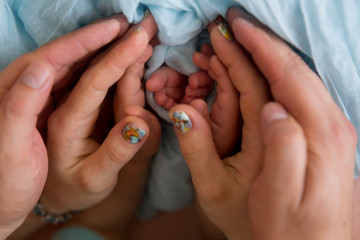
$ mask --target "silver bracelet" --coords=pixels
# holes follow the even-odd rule
[[[61,214],[55,214],[48,212],[40,202],[38,202],[33,209],[33,213],[40,217],[44,222],[46,222],[54,224],[60,224],[70,220],[73,218],[76,212],[77,211],[72,211]]]

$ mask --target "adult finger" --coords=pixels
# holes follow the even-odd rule
[[[78,170],[77,176],[83,181],[84,185],[88,187],[90,192],[101,192],[105,189],[112,189],[108,187],[115,183],[114,178],[116,178],[120,170],[138,151],[148,139],[150,134],[150,129],[147,123],[141,118],[134,116],[128,116],[122,120],[111,130],[103,144],[99,148],[98,150],[76,166]]]
[[[144,75],[145,68],[144,64],[152,54],[152,48],[149,44],[147,49],[143,55],[138,61],[129,67],[119,81],[117,82],[116,93],[114,100],[114,109],[115,121],[120,121],[125,115],[126,117],[125,111],[126,107],[131,106],[138,106],[145,107],[145,93],[142,84],[142,79]]]
[[[263,168],[253,188],[252,193],[257,195],[257,201],[263,201],[267,209],[271,209],[278,210],[282,208],[286,211],[290,210],[295,211],[301,203],[304,191],[307,162],[307,149],[305,137],[303,131],[300,126],[286,111],[279,103],[271,102],[264,106],[262,113],[262,127],[264,147],[265,147]]]
[[[238,164],[245,164],[248,171],[249,176],[256,175],[260,168],[263,147],[261,141],[258,140],[261,139],[260,121],[261,111],[264,104],[270,100],[270,95],[266,82],[257,68],[251,59],[239,45],[236,41],[232,41],[229,37],[230,31],[225,23],[221,23],[217,25],[213,23],[208,26],[214,50],[217,56],[228,70],[228,74],[240,96],[239,102],[241,115],[243,119],[242,141],[241,146],[243,152],[247,152],[251,157],[246,161],[239,161]]]
[[[215,102],[212,107],[211,116],[213,133],[219,154],[223,156],[230,154],[232,150],[234,150],[238,142],[242,125],[239,107],[239,92],[235,88],[228,74],[227,69],[221,62],[218,57],[215,55],[210,58],[211,74],[217,85],[217,97]]]
[[[59,79],[65,75],[71,65],[83,58],[87,55],[107,44],[119,35],[124,33],[127,29],[129,25],[123,15],[117,15],[111,18],[102,20],[65,35],[53,41],[46,44],[38,49],[19,58],[10,64],[5,70],[0,73],[0,97],[3,95],[1,92],[8,90],[24,69],[32,62],[39,60],[45,60],[52,68],[52,70],[59,75],[54,76]]]
[[[61,134],[53,137],[64,137],[69,140],[74,140],[88,137],[91,133],[93,124],[97,117],[98,109],[106,94],[108,89],[123,75],[127,68],[136,62],[139,57],[146,51],[149,41],[156,32],[156,24],[148,16],[140,25],[132,27],[129,34],[127,34],[112,49],[107,55],[91,67],[84,74],[65,103],[61,106],[56,114],[56,117],[52,118],[52,126],[62,126],[63,130]]]
[[[140,160],[138,161],[147,161],[149,157],[150,156],[154,155],[157,151],[159,147],[161,136],[161,126],[159,121],[155,115],[154,115],[150,112],[139,106],[130,106],[125,109],[125,113],[129,116],[133,116],[141,118],[141,119],[145,120],[149,127],[150,131],[148,135],[148,139],[151,139],[151,141],[146,141],[140,150],[136,155],[135,158]]]
[[[1,125],[2,132],[1,136],[6,138],[1,142],[10,147],[4,149],[13,149],[14,146],[29,146],[33,141],[36,123],[38,116],[46,102],[46,100],[50,92],[54,77],[50,67],[46,62],[36,61],[29,66],[20,76],[19,78],[5,96],[0,106],[1,122],[0,127]]]
[[[36,121],[41,110],[45,104],[46,100],[49,95],[54,78],[51,71],[51,67],[44,62],[36,61],[26,68],[10,89],[6,94],[0,104],[0,162],[1,166],[0,175],[3,180],[0,184],[0,191],[4,197],[1,201],[1,214],[0,224],[2,229],[2,233],[6,233],[7,227],[14,227],[13,230],[17,228],[25,219],[38,200],[43,189],[47,174],[47,155],[44,143],[39,133],[36,129]]]
[[[311,184],[314,183],[320,183],[327,179],[331,179],[334,172],[340,172],[344,181],[350,176],[349,172],[352,171],[356,146],[356,136],[354,128],[335,103],[321,81],[294,52],[282,41],[267,29],[259,28],[259,24],[250,19],[242,12],[233,9],[228,12],[230,22],[236,38],[243,47],[249,52],[259,68],[267,79],[270,85],[272,94],[276,101],[283,105],[302,127],[307,138],[309,159],[308,164],[308,185],[305,195],[310,197],[321,193],[322,184]],[[324,196],[319,196],[319,199],[324,199]]]
[[[221,195],[222,192],[227,190],[226,183],[228,179],[227,172],[216,150],[211,131],[206,119],[202,117],[202,115],[189,105],[177,105],[170,110],[170,117],[173,121],[179,142],[181,151],[189,167],[194,185],[196,189],[199,199],[206,201],[214,199],[212,196]]]
[[[218,57],[228,70],[229,75],[240,94],[240,107],[244,121],[244,124],[252,124],[255,132],[260,123],[260,113],[263,106],[270,98],[266,82],[252,61],[240,46],[234,41],[224,38],[224,31],[230,31],[229,29],[220,31],[217,29],[222,29],[226,24],[222,22],[219,26],[213,23],[208,26],[214,50]],[[260,132],[258,131],[257,135],[260,136]]]
[[[147,16],[140,24],[133,26],[125,36],[116,44],[112,47],[110,52],[91,67],[84,74],[81,78],[79,84],[74,88],[73,98],[69,97],[68,102],[70,111],[76,113],[73,120],[78,120],[84,118],[96,109],[99,105],[110,86],[122,77],[128,67],[135,63],[144,53],[148,48],[148,42],[156,34],[156,24],[154,20],[151,16]],[[81,109],[81,112],[76,110]]]
[[[336,107],[329,94],[320,80],[306,65],[297,54],[292,51],[287,45],[268,30],[264,31],[263,29],[259,28],[257,23],[250,22],[244,13],[237,9],[231,9],[228,14],[234,34],[237,40],[250,54],[270,84],[273,97],[290,111],[300,124],[304,126],[305,131],[312,131],[317,132],[325,126],[324,122],[328,118],[329,108],[324,106]],[[318,121],[314,124],[313,118]],[[314,117],[308,118],[309,115]]]

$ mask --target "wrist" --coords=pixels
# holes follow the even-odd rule
[[[25,220],[20,226],[16,228],[17,229],[10,234],[7,239],[10,240],[27,239],[35,233],[37,232],[45,226],[47,225],[46,223],[42,221],[39,217],[32,213],[30,213]],[[1,236],[0,239],[2,239]]]
[[[16,221],[12,221],[11,223],[0,223],[0,239],[7,239],[19,226],[23,223],[24,219]]]
[[[40,198],[38,202],[42,207],[46,209],[47,212],[54,214],[58,214],[58,215],[77,210],[81,210],[76,206],[78,205],[76,199],[73,198],[73,194],[64,194],[65,191],[61,189],[57,188],[50,187],[46,185],[45,186],[45,187]]]

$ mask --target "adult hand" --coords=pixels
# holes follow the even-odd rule
[[[50,117],[48,127],[47,147],[49,152],[49,176],[40,200],[52,214],[85,209],[98,203],[107,197],[115,187],[120,169],[134,156],[148,138],[150,133],[149,124],[138,115],[125,117],[113,127],[104,141],[101,145],[93,138],[94,128],[99,117],[104,117],[99,115],[101,105],[110,87],[120,79],[130,66],[139,61],[143,64],[150,56],[151,50],[149,43],[157,31],[156,24],[151,14],[140,23],[131,27],[124,36],[123,36],[104,52],[98,55],[82,75],[71,93],[58,109]]]
[[[223,36],[215,24],[210,24],[209,30],[213,48],[217,57],[227,69],[228,78],[218,78],[218,84],[226,86],[231,83],[220,82],[230,78],[233,82],[240,97],[231,101],[238,101],[243,121],[241,151],[235,155],[222,160],[216,148],[216,142],[221,142],[222,139],[213,139],[214,133],[208,123],[207,111],[198,111],[191,106],[179,105],[171,109],[171,113],[176,112],[185,112],[191,120],[193,128],[184,134],[178,134],[179,141],[181,150],[188,164],[201,208],[212,222],[224,232],[229,239],[252,239],[247,205],[250,187],[260,171],[263,155],[263,145],[261,141],[260,116],[263,105],[271,99],[264,79],[251,60],[235,41],[230,41]],[[221,117],[227,115],[234,115],[232,108],[230,112],[218,114],[217,126],[226,123],[227,119]],[[230,139],[237,132],[228,132]],[[221,136],[226,140],[226,134]],[[230,101],[230,105],[237,105]],[[198,105],[193,107],[200,109]]]
[[[237,40],[250,54],[252,59],[233,41],[225,40],[215,28],[210,29],[212,43],[216,54],[228,69],[229,75],[240,94],[240,109],[244,122],[241,151],[234,156],[221,160],[215,149],[211,132],[203,116],[194,109],[183,105],[175,107],[172,111],[185,111],[192,121],[192,129],[184,134],[178,135],[182,151],[189,166],[201,206],[209,218],[231,239],[277,239],[294,237],[294,239],[350,239],[350,219],[353,165],[355,160],[356,136],[354,129],[333,101],[318,77],[282,42],[274,36],[239,17],[240,12],[232,9],[229,13],[229,21]],[[267,84],[262,77],[264,75],[270,87],[272,96],[277,103],[266,103],[270,101]]]
[[[123,16],[110,19],[103,20],[51,42],[38,49],[19,58],[13,62],[4,70],[0,74],[0,129],[2,133],[0,137],[0,174],[1,178],[0,187],[2,194],[0,212],[0,238],[6,238],[15,228],[19,226],[37,202],[42,191],[47,174],[47,154],[45,146],[39,132],[36,128],[38,117],[48,99],[52,86],[65,76],[73,65],[109,42],[125,31],[128,25]]]
[[[353,181],[353,175],[356,147],[356,133],[354,128],[337,106],[318,77],[307,66],[286,44],[273,35],[258,27],[258,23],[249,23],[242,12],[233,9],[229,13],[229,20],[238,42],[249,52],[257,66],[268,81],[272,95],[277,103],[269,103],[262,110],[262,137],[264,145],[264,160],[263,167],[252,188],[249,200],[249,210],[255,239],[351,239],[351,216]]]

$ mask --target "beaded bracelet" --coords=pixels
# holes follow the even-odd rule
[[[76,212],[74,211],[68,212],[61,214],[55,214],[48,212],[40,202],[38,202],[33,209],[33,213],[40,217],[44,222],[50,223],[54,224],[54,225],[63,223],[72,219],[74,216]]]

